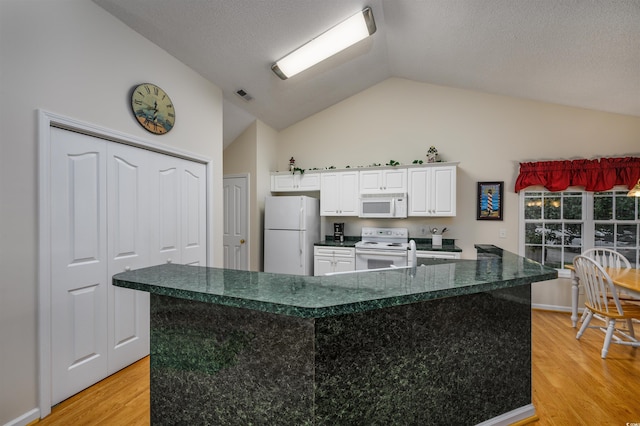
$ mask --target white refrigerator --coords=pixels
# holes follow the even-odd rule
[[[264,261],[264,272],[269,272],[299,275],[313,275],[313,269],[314,243],[320,241],[320,215],[318,199],[305,196],[267,196],[265,200]]]

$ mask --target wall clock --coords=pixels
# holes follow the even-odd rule
[[[156,85],[149,83],[143,83],[133,89],[131,97],[131,107],[137,121],[148,131],[155,134],[164,134],[170,131],[173,127],[175,123],[175,112],[173,104],[166,92]]]

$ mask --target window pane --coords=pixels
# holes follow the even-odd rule
[[[609,246],[613,246],[614,236],[614,224],[608,224],[596,223],[595,228],[595,233],[594,238],[595,246],[602,246],[606,247]]]
[[[543,225],[540,223],[527,223],[525,226],[525,244],[541,244],[542,242]]]
[[[525,200],[525,219],[541,219],[542,215],[542,201],[541,197],[531,198],[527,197]]]
[[[637,225],[618,225],[617,228],[616,238],[617,240],[617,246],[637,247]]]
[[[555,192],[552,197],[550,194],[548,197],[545,197],[544,204],[544,219],[561,219],[561,202],[560,196]]]
[[[635,198],[627,197],[626,194],[622,195],[619,192],[615,199],[616,201],[616,220],[633,220],[635,216],[634,206],[635,204]]]
[[[526,246],[525,249],[525,257],[529,259],[533,260],[537,262],[542,263],[542,247],[540,246]]]
[[[638,266],[637,260],[638,252],[637,250],[627,249],[620,249],[622,250],[617,250],[617,251],[628,259],[630,263],[632,268],[637,268]]]
[[[609,220],[613,218],[613,198],[610,196],[605,196],[601,194],[608,194],[606,193],[597,193],[594,198],[594,220]]]
[[[544,265],[554,268],[562,268],[562,249],[559,247],[545,247],[545,254]]]
[[[564,198],[563,215],[564,220],[578,220],[582,218],[582,195],[578,196],[569,196]],[[575,193],[569,194],[574,195]]]
[[[564,255],[565,253],[564,263],[565,265],[570,264],[572,264],[575,257],[576,256],[581,254],[581,249],[579,248],[567,248],[566,247]]]
[[[545,244],[550,245],[561,245],[563,237],[562,224],[546,224],[547,231],[545,233]]]
[[[582,224],[565,224],[565,232],[566,236],[565,243],[567,245],[574,246],[578,246],[578,247],[582,246]]]

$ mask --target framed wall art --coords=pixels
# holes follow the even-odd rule
[[[477,193],[477,220],[503,220],[503,192],[504,182],[478,182]]]

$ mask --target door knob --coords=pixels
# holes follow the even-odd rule
[[[243,240],[242,238],[240,241],[240,244],[244,244],[245,242],[244,238]]]

